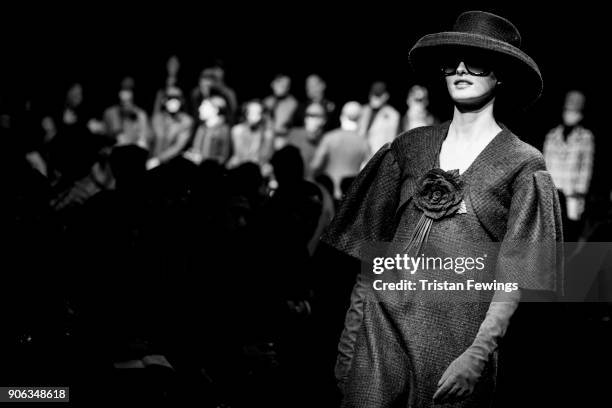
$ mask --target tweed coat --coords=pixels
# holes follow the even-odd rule
[[[504,126],[501,131],[478,156],[468,170],[471,181],[467,194],[472,220],[478,227],[478,239],[498,243],[499,250],[494,267],[495,276],[518,284],[521,289],[562,293],[563,271],[561,244],[563,238],[558,196],[541,154],[534,148],[523,142]],[[411,323],[401,323],[403,310],[413,313],[416,308],[378,310],[376,299],[367,299],[364,277],[360,274],[354,289],[340,342],[336,376],[346,383],[345,406],[381,407],[401,405],[418,407],[432,405],[430,398],[436,386],[432,382],[438,375],[413,375],[401,366],[410,365],[410,370],[425,370],[429,367],[452,361],[453,353],[460,353],[475,333],[486,312],[486,307],[462,308],[461,314],[445,321],[436,307],[420,310],[418,315],[409,315],[417,334],[393,333],[411,330]],[[420,177],[436,166],[440,149],[449,127],[448,122],[441,125],[412,129],[378,151],[354,182],[334,220],[322,238],[324,243],[354,258],[364,258],[364,248],[373,243],[394,241],[398,236],[398,225],[404,222]],[[490,391],[494,383],[496,358],[487,370],[489,387],[484,398],[471,400],[461,406],[481,406],[490,402]],[[453,342],[447,333],[461,331],[464,326],[463,344],[455,344],[453,349],[445,350],[445,341]],[[451,236],[443,245],[454,246],[455,242]],[[427,348],[434,341],[439,349],[433,350]],[[424,356],[419,362],[419,352]]]

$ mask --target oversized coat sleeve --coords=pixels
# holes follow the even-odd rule
[[[505,236],[502,241],[497,263],[496,278],[508,282],[517,283],[520,288],[529,290],[553,292],[563,295],[563,242],[561,213],[558,194],[550,174],[546,171],[543,159],[538,156],[525,165],[512,185],[512,197]]]
[[[352,257],[361,258],[361,249],[365,244],[384,241],[389,242],[393,238],[395,213],[399,202],[401,183],[401,171],[393,153],[390,144],[386,144],[373,156],[351,185],[334,219],[322,237],[322,241],[328,245]]]
[[[333,221],[322,238],[323,243],[352,258],[362,259],[364,246],[373,243],[391,240],[395,227],[394,219],[399,199],[401,183],[401,170],[388,143],[375,154],[353,183]],[[340,337],[335,373],[337,380],[342,384],[350,368],[357,334],[363,318],[363,304],[366,288],[359,271],[355,271],[357,279],[352,291],[349,307],[344,320],[344,328]]]

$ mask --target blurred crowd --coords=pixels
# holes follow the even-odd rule
[[[26,160],[48,180],[55,194],[54,209],[60,209],[74,203],[79,204],[101,189],[113,188],[114,178],[108,166],[112,150],[129,144],[147,151],[146,169],[150,170],[176,159],[185,159],[197,165],[205,161],[215,161],[230,171],[248,162],[259,165],[263,177],[275,186],[271,162],[273,155],[286,146],[294,146],[299,149],[303,162],[305,179],[318,180],[337,201],[341,198],[343,185],[348,188],[350,180],[382,145],[393,140],[401,132],[415,127],[433,124],[435,120],[428,110],[428,91],[420,86],[414,86],[407,97],[407,109],[403,117],[389,103],[389,94],[385,82],[376,82],[371,86],[368,103],[362,105],[354,100],[339,106],[326,98],[326,81],[316,74],[309,75],[305,82],[306,101],[299,101],[291,94],[292,79],[284,74],[277,75],[270,84],[271,94],[264,98],[248,100],[239,104],[235,91],[225,83],[222,63],[202,70],[196,87],[189,92],[181,89],[179,81],[180,61],[175,55],[167,61],[165,84],[156,93],[152,112],[147,112],[137,104],[135,80],[127,76],[118,84],[116,102],[101,112],[94,112],[85,98],[86,93],[80,83],[70,84],[64,100],[53,112],[37,113],[38,117],[16,118],[27,121],[28,133],[27,142],[19,148],[26,151]],[[77,180],[82,191],[69,191]],[[84,185],[85,177],[90,177],[90,185]],[[7,124],[6,128],[20,127]],[[4,115],[9,122],[11,115]]]
[[[9,206],[6,222],[7,289],[4,346],[10,355],[4,371],[12,383],[57,383],[58,372],[66,383],[82,385],[74,389],[74,399],[96,394],[95,377],[124,398],[199,399],[204,406],[323,406],[337,396],[332,379],[335,350],[354,277],[345,264],[317,250],[318,241],[355,176],[377,150],[406,130],[439,122],[429,110],[429,91],[419,84],[410,88],[402,114],[389,104],[389,91],[385,82],[376,82],[363,92],[366,103],[330,101],[326,95],[327,84],[319,74],[308,75],[304,85],[307,98],[301,101],[292,95],[292,78],[284,73],[272,78],[269,96],[244,101],[226,82],[222,63],[204,68],[194,89],[182,89],[179,58],[173,56],[167,60],[165,83],[157,91],[151,113],[138,106],[136,79],[125,77],[115,91],[116,103],[101,112],[91,111],[87,93],[79,82],[71,85],[55,111],[33,114],[27,107],[19,113],[2,108],[0,126],[7,155],[2,165]],[[581,124],[585,95],[575,90],[568,94],[560,124],[546,137],[543,154],[563,198],[568,240],[610,237],[610,197],[593,205],[596,218],[585,217],[595,149],[593,134]]]

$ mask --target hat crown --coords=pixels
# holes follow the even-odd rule
[[[461,14],[457,19],[453,27],[453,31],[466,33],[483,35],[489,37],[508,43],[518,48],[521,46],[521,37],[519,31],[511,22],[504,18],[491,13],[480,11],[469,11]]]

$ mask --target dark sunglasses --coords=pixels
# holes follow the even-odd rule
[[[454,58],[450,58],[444,61],[441,65],[441,70],[444,76],[450,76],[455,74],[460,63],[463,62],[466,69],[468,73],[474,76],[489,76],[493,70],[484,63],[478,59],[473,59],[469,57],[456,57]]]

